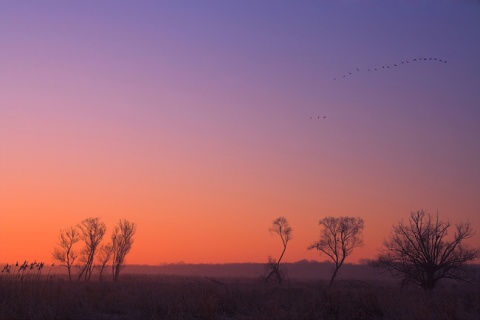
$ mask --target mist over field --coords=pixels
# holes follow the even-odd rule
[[[124,269],[125,274],[171,275],[200,277],[205,276],[211,277],[240,278],[258,278],[264,274],[265,264],[255,263],[206,264],[182,264],[167,264],[156,266],[129,265]],[[283,266],[287,272],[287,276],[292,279],[313,280],[318,279],[327,280],[330,276],[334,267],[333,262],[321,262],[305,260],[293,263],[284,263]],[[371,280],[394,280],[387,274],[380,274],[368,265],[346,264],[342,267],[337,279],[355,279],[364,281]]]

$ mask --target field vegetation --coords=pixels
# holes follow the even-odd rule
[[[401,287],[398,282],[382,281],[337,280],[332,287],[327,280],[304,280],[286,279],[281,284],[265,282],[263,278],[227,278],[138,275],[125,274],[119,281],[68,281],[68,275],[43,275],[33,269],[24,274],[3,273],[0,277],[0,319],[206,319],[410,319],[478,319],[480,315],[480,288],[474,285],[445,282],[432,291],[426,291],[417,286]]]

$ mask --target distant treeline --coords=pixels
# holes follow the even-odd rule
[[[236,277],[253,278],[261,276],[265,266],[265,263],[237,263],[215,264],[199,264],[173,263],[154,266],[150,265],[127,265],[124,271],[125,274],[167,275],[182,276],[215,277]],[[327,280],[330,278],[332,271],[335,267],[333,263],[328,261],[323,262],[302,260],[294,263],[283,263],[287,273],[287,277],[294,279],[316,279]],[[353,279],[364,281],[372,281],[376,280],[387,281],[398,281],[391,277],[390,273],[380,273],[376,270],[367,264],[347,264],[343,266],[338,276],[338,280]],[[480,265],[475,265],[475,266],[480,274]]]

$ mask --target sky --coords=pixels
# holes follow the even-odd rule
[[[328,258],[306,248],[320,236],[319,220],[327,216],[353,216],[365,219],[364,246],[355,250],[347,263],[374,258],[394,224],[422,208],[454,223],[470,221],[477,232],[469,245],[480,248],[480,4],[476,1],[71,1],[0,1],[0,257],[0,261],[33,260],[49,262],[61,229],[72,226],[89,217],[98,217],[107,224],[107,239],[119,219],[127,219],[137,224],[134,246],[126,259],[130,264],[266,262],[269,256],[278,257],[283,247],[279,237],[268,232],[274,218],[285,215],[294,231],[283,260],[326,260]]]

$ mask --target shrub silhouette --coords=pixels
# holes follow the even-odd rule
[[[316,249],[325,254],[332,259],[335,264],[335,268],[330,280],[330,286],[331,286],[339,270],[343,264],[347,256],[351,254],[355,248],[364,245],[361,237],[364,227],[364,223],[363,219],[354,217],[327,217],[319,221],[322,228],[319,241],[313,243],[308,249]]]
[[[71,275],[71,269],[75,261],[78,256],[76,252],[73,248],[74,244],[80,240],[79,235],[79,230],[75,227],[69,227],[69,228],[61,230],[59,236],[58,247],[54,248],[52,255],[53,260],[59,262],[61,266],[67,267],[68,272],[68,276],[70,281],[72,280]]]
[[[455,232],[452,239],[447,241],[447,235],[451,226],[450,222],[439,221],[438,214],[434,217],[422,210],[416,212],[412,212],[407,223],[402,221],[395,225],[389,238],[384,241],[384,248],[375,260],[370,263],[373,267],[389,271],[394,277],[402,279],[404,284],[411,283],[419,286],[428,291],[433,290],[439,280],[444,279],[453,279],[459,281],[471,281],[474,273],[467,263],[479,257],[478,250],[468,248],[463,242],[472,237],[474,233],[469,223],[463,223],[455,225]]]
[[[111,239],[112,241],[112,270],[113,280],[117,281],[120,271],[124,264],[126,255],[128,254],[131,249],[134,240],[133,237],[136,231],[136,224],[126,220],[120,220],[117,226],[115,226]]]
[[[94,261],[97,250],[106,231],[106,227],[104,223],[98,218],[87,218],[81,222],[78,226],[80,230],[80,238],[84,243],[84,247],[81,252],[82,256],[80,258],[83,264],[80,268],[80,272],[78,276],[79,281],[83,276],[86,281],[89,280],[94,269]]]
[[[284,276],[280,269],[280,263],[285,253],[288,243],[292,237],[292,229],[289,224],[285,217],[278,217],[272,223],[272,227],[268,230],[279,235],[282,241],[283,246],[283,250],[278,260],[276,260],[269,256],[269,261],[266,266],[266,270],[268,274],[265,278],[266,282],[274,279],[280,284],[283,280]]]

